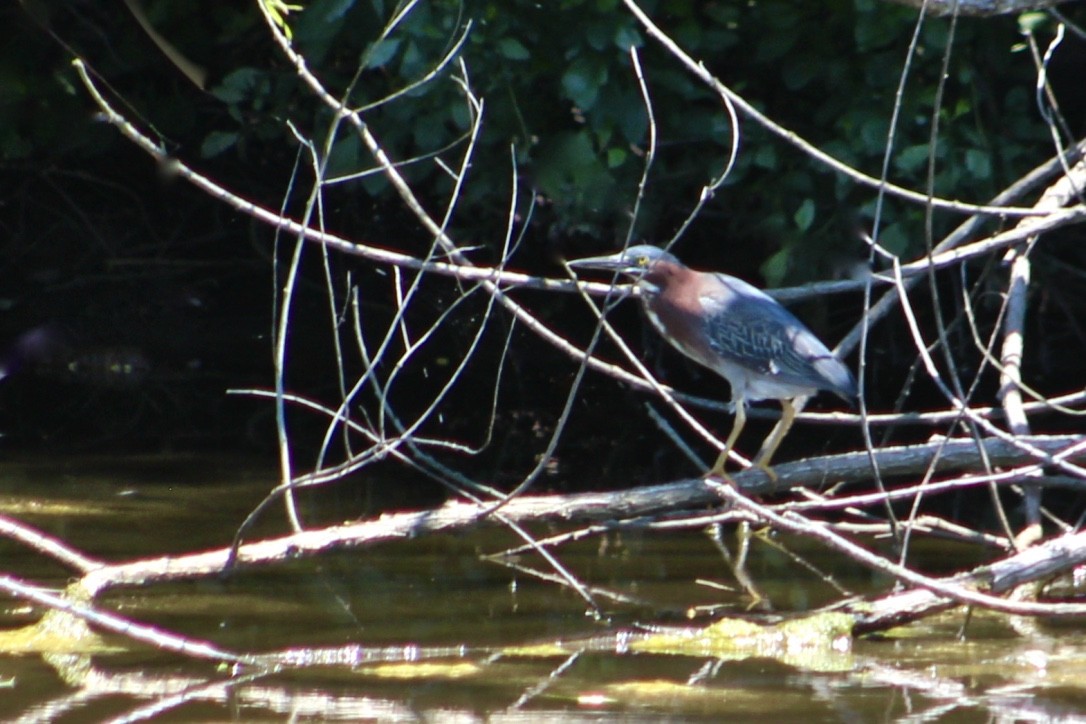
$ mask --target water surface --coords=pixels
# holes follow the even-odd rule
[[[87,654],[0,654],[0,715],[6,721],[85,721],[159,719],[166,721],[505,719],[631,720],[690,719],[749,721],[1035,721],[1086,716],[1086,638],[1081,627],[974,614],[967,623],[962,610],[879,637],[857,639],[849,649],[794,655],[768,649],[714,655],[638,653],[615,639],[617,632],[656,626],[691,626],[693,614],[742,615],[751,603],[704,532],[622,532],[563,546],[556,555],[586,583],[626,596],[626,604],[599,598],[603,616],[590,616],[585,601],[567,589],[481,557],[521,543],[501,528],[484,527],[454,535],[426,537],[234,572],[228,577],[111,590],[96,602],[103,608],[238,652],[358,645],[381,653],[384,661],[266,673],[237,671],[109,636],[113,650]],[[273,484],[276,470],[263,462],[212,456],[16,460],[0,466],[0,511],[58,537],[89,555],[113,561],[218,547],[229,543],[238,524]],[[805,611],[841,597],[812,567],[856,595],[887,590],[888,581],[803,541],[775,538],[752,544],[747,570],[777,612]],[[15,542],[0,541],[4,573],[61,590],[72,573]],[[374,501],[373,491],[397,481],[354,481],[338,492],[327,490],[308,511],[329,521]],[[964,547],[922,542],[915,552],[936,570],[964,570],[978,561],[978,552]],[[2,627],[12,631],[40,619],[42,609],[11,599],[4,602]],[[283,530],[278,506],[254,533]],[[545,569],[536,556],[524,555],[515,563]],[[534,532],[541,537],[555,530],[541,525]]]

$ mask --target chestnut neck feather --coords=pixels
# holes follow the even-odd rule
[[[701,286],[699,273],[681,265],[665,262],[657,262],[645,274],[642,279],[643,300],[650,319],[668,341],[696,359],[704,359],[712,354],[704,345],[703,315],[700,299]]]

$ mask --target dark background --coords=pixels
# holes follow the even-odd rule
[[[268,209],[298,202],[307,189],[288,191],[298,148],[282,121],[289,117],[316,134],[325,111],[303,91],[249,3],[147,2],[143,8],[158,32],[209,74],[205,89],[196,88],[158,49],[121,2],[25,2],[0,12],[0,330],[5,376],[0,382],[0,444],[9,451],[272,450],[275,441],[270,404],[224,393],[228,388],[271,387],[272,233],[171,176],[100,120],[69,64],[76,55],[86,60],[122,112],[180,159]],[[494,260],[508,208],[510,143],[515,145],[518,175],[539,200],[512,266],[541,275],[560,274],[556,259],[614,249],[628,232],[647,136],[647,118],[626,49],[640,45],[659,130],[658,156],[633,238],[664,242],[681,225],[701,187],[723,168],[732,133],[718,100],[647,39],[620,2],[422,2],[384,46],[373,44],[391,8],[375,3],[317,1],[289,19],[297,46],[331,88],[345,88],[362,63],[353,99],[376,99],[425,74],[471,18],[473,24],[462,54],[487,111],[484,129],[452,233],[478,247],[476,261]],[[859,169],[878,175],[896,86],[916,18],[911,10],[875,1],[781,2],[748,3],[657,2],[643,5],[685,49],[779,122]],[[737,169],[674,250],[693,266],[725,270],[763,287],[839,277],[867,255],[857,231],[871,226],[875,193],[827,172],[748,121]],[[935,193],[981,203],[1052,155],[1050,135],[1032,99],[1036,75],[1016,17],[959,20],[940,118]],[[1026,374],[1046,394],[1082,387],[1086,300],[1081,230],[1072,228],[1047,237],[1035,253]],[[578,470],[651,479],[690,470],[640,412],[644,398],[590,374],[554,483],[565,486]],[[476,465],[497,480],[516,477],[542,448],[573,372],[570,362],[522,330],[515,335],[499,406],[499,437]],[[404,159],[451,143],[466,128],[463,100],[447,72],[415,93],[371,111],[366,118],[392,155]],[[935,86],[951,23],[929,19],[905,95],[890,178],[910,188],[924,189]],[[421,255],[430,242],[379,177],[327,192],[330,228],[348,237]],[[893,409],[907,385],[916,354],[896,314],[873,331],[866,398],[871,409]],[[312,394],[332,393],[320,297],[301,294],[291,384]],[[669,384],[724,400],[726,384],[661,347],[630,303],[613,318]],[[1004,272],[995,258],[938,278],[943,313],[957,318],[961,284],[978,290],[982,332],[992,327]],[[1052,83],[1072,137],[1086,131],[1081,76],[1086,42],[1070,32],[1051,64]],[[840,295],[794,309],[826,342],[834,343],[862,314],[859,295]],[[884,212],[881,240],[906,259],[926,247],[923,208],[891,202]],[[523,292],[519,298],[575,339],[586,340],[594,322],[577,299]],[[795,433],[788,455],[858,448],[859,433],[845,428]],[[427,163],[405,172],[430,209],[440,208],[449,180]],[[942,403],[922,373],[899,404],[908,410]],[[335,173],[369,166],[364,149],[345,141],[334,152]],[[968,330],[959,325],[950,334],[965,375],[979,364]],[[461,424],[468,436],[488,410],[467,400],[487,379],[467,380]],[[358,259],[338,262],[372,290],[389,290],[386,279]],[[456,294],[451,282],[434,281],[419,324]],[[932,224],[936,241],[961,218],[940,213]],[[496,360],[505,336],[488,334],[482,359]],[[988,373],[977,399],[994,404],[995,375]],[[1036,17],[1039,42],[1052,38],[1053,20]],[[896,430],[896,440],[924,439],[931,430]],[[391,303],[370,295],[375,314],[391,314]],[[454,324],[438,344],[463,345]],[[324,284],[312,268],[302,290]],[[1067,16],[1086,21],[1082,6],[1070,4]],[[705,415],[722,434],[729,418]],[[819,399],[811,409],[837,407],[833,399]],[[1075,425],[1046,417],[1053,431]]]

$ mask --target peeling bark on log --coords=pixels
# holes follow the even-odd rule
[[[484,522],[499,523],[486,517],[495,503],[479,504],[453,501],[435,509],[384,514],[375,519],[294,534],[243,545],[238,550],[239,565],[269,564],[299,555],[314,554],[338,548],[356,547],[467,528]],[[719,496],[699,478],[623,491],[561,495],[524,495],[500,507],[500,517],[516,522],[563,521],[574,523],[616,521],[719,504]],[[765,495],[795,487],[816,487],[843,482],[863,482],[871,479],[870,459],[865,451],[782,464],[774,468],[780,479],[775,483],[759,468],[733,474],[733,480],[747,495]],[[82,581],[91,596],[108,587],[210,575],[221,570],[228,560],[229,548],[198,553],[135,561],[92,569]],[[907,475],[922,475],[931,465],[941,474],[981,468],[977,440],[961,439],[882,449],[873,453],[884,479]],[[992,466],[1022,465],[1031,462],[1029,455],[1012,443],[989,438],[983,442]],[[1083,441],[1082,436],[1033,436],[1019,440],[1051,455]],[[1076,458],[1086,458],[1086,451],[1079,450]]]

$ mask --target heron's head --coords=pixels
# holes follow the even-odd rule
[[[629,276],[639,281],[658,264],[670,264],[681,266],[679,260],[673,255],[658,247],[650,245],[636,245],[611,255],[592,257],[570,261],[568,266],[578,269],[591,269],[615,272]]]

